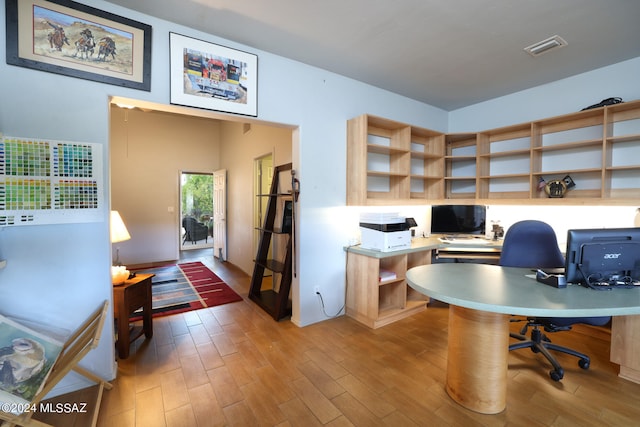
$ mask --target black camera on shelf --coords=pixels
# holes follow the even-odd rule
[[[572,178],[568,175],[566,175],[562,180],[565,184],[568,190],[572,188],[576,185]]]

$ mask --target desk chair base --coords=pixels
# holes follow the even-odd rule
[[[508,351],[524,348],[529,348],[535,353],[540,353],[552,364],[553,368],[549,373],[552,380],[559,381],[564,377],[564,370],[552,354],[547,350],[552,350],[572,355],[580,359],[577,364],[583,369],[588,369],[590,365],[590,358],[586,355],[566,347],[551,343],[547,336],[538,328],[543,325],[529,322],[525,325],[519,334],[511,333],[510,336],[521,341],[510,345]],[[531,340],[525,334],[529,326],[533,328],[531,332]],[[559,330],[567,330],[571,328],[569,327],[558,329]]]

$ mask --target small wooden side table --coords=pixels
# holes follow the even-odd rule
[[[152,292],[151,290],[153,274],[139,274],[134,277],[126,281],[121,285],[113,285],[114,309],[114,316],[116,320],[118,336],[116,343],[117,352],[120,358],[125,359],[129,356],[130,344],[138,338],[144,333],[146,338],[152,338],[153,333],[152,316]],[[129,318],[138,308],[142,308],[142,327],[130,328]]]

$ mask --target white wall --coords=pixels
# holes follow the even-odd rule
[[[632,206],[526,206],[492,205],[487,212],[487,223],[490,230],[492,221],[496,221],[507,230],[515,222],[525,219],[534,219],[546,222],[554,229],[560,247],[564,250],[567,236],[567,230],[585,228],[614,228],[633,227],[637,208]]]

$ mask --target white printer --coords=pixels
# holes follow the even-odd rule
[[[411,218],[408,219],[395,213],[360,213],[361,248],[385,252],[411,248],[411,236],[410,227],[415,225],[415,221]]]

